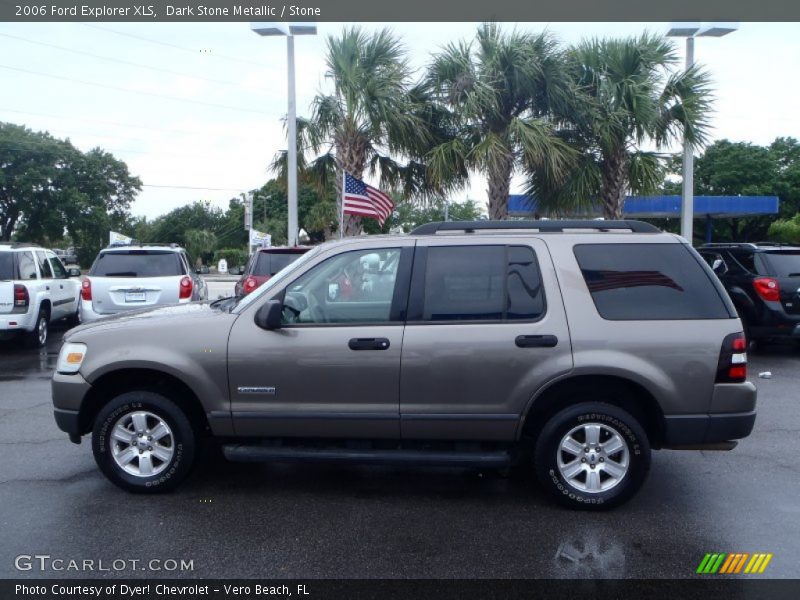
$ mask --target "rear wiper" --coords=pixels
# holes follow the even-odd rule
[[[107,273],[103,276],[110,277],[136,277],[139,275],[135,272],[113,272],[111,273]]]
[[[800,276],[800,272],[796,272],[798,273],[790,273],[786,276],[789,277],[793,277]]]

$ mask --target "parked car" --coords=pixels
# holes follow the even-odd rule
[[[184,249],[174,244],[165,245],[146,244],[142,245],[114,245],[100,251],[87,275],[83,280],[81,294],[81,316],[84,321],[92,321],[102,317],[128,311],[167,305],[186,303],[207,298],[207,287],[203,279],[190,268],[190,261]]]
[[[77,256],[72,248],[70,248],[65,250],[61,249],[54,249],[52,250],[60,259],[64,265],[78,265],[78,260]]]
[[[80,286],[79,280],[70,278],[81,274],[77,269],[67,270],[54,252],[35,245],[15,243],[1,243],[0,248],[0,339],[19,335],[29,347],[40,347],[46,344],[50,323],[66,317],[73,325],[80,322],[79,308]]]
[[[730,450],[754,428],[756,389],[747,379],[745,341],[740,320],[727,293],[702,258],[681,238],[637,221],[476,221],[427,224],[406,236],[348,238],[315,247],[250,294],[209,304],[163,308],[84,325],[67,334],[52,384],[56,423],[76,444],[88,432],[97,466],[114,484],[136,493],[173,489],[190,472],[203,436],[220,438],[226,458],[236,461],[348,461],[502,468],[515,464],[534,470],[545,490],[571,508],[604,509],[627,501],[642,485],[650,468],[651,448]]]
[[[698,250],[719,277],[729,294],[744,325],[746,335],[749,341],[759,342],[774,338],[790,339],[800,342],[800,247],[766,242],[756,243],[707,244]]]
[[[206,265],[201,265],[195,269],[196,274],[209,274],[210,272],[210,268]]]
[[[311,247],[299,246],[293,247],[273,247],[260,249],[253,253],[243,271],[242,277],[235,283],[235,295],[245,295],[253,291],[268,280],[282,269],[293,262],[308,251]]]

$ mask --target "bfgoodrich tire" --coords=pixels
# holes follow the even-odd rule
[[[610,509],[627,501],[640,489],[646,478],[650,465],[650,446],[643,428],[631,414],[613,405],[599,402],[586,402],[568,407],[553,416],[544,426],[537,440],[534,456],[537,475],[544,488],[559,502],[571,508],[589,510]]]
[[[92,445],[95,461],[106,477],[120,488],[133,492],[153,493],[172,490],[189,474],[195,458],[196,442],[195,433],[186,415],[173,401],[158,393],[147,391],[132,391],[117,396],[104,406],[96,418],[92,438]]]

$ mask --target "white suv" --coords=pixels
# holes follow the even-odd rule
[[[49,323],[68,317],[76,325],[79,321],[80,282],[72,278],[80,274],[78,268],[67,271],[61,261],[52,251],[31,244],[3,243],[0,247],[0,339],[22,334],[27,345],[34,347],[44,346],[47,340]]]
[[[100,251],[82,284],[81,319],[87,323],[102,317],[132,310],[175,304],[207,299],[207,288],[205,282],[190,267],[191,262],[184,249],[174,244],[132,244],[111,246]]]

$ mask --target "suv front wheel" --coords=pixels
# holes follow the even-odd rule
[[[646,434],[637,420],[626,411],[614,405],[598,402],[585,402],[563,409],[547,421],[537,440],[534,457],[538,477],[542,485],[560,502],[572,508],[595,510],[609,509],[626,501],[638,491],[644,482],[650,466],[650,447]]]
[[[158,393],[147,391],[131,391],[113,398],[98,414],[93,430],[92,443],[94,458],[100,469],[112,483],[128,491],[150,493],[171,490],[188,475],[194,462],[196,439],[192,426],[185,414],[173,401]]]

